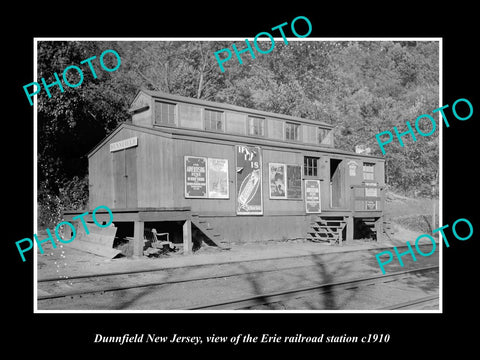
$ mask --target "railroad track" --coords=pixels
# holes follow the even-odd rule
[[[354,288],[367,286],[385,282],[390,282],[412,274],[420,274],[432,271],[438,271],[439,266],[430,266],[417,269],[408,270],[382,275],[349,280],[292,289],[235,299],[190,307],[188,310],[237,310],[248,309],[256,306],[288,301],[296,297],[314,294],[316,295],[343,289],[348,290]],[[409,301],[381,308],[377,310],[391,310],[405,308],[421,303],[438,299],[438,294],[423,298]]]
[[[139,288],[144,287],[170,285],[184,283],[228,278],[242,276],[265,274],[287,270],[292,270],[311,267],[312,268],[316,267],[316,265],[307,265],[305,266],[295,266],[257,271],[248,271],[239,273],[237,272],[228,274],[224,274],[212,276],[203,276],[183,278],[172,280],[150,281],[139,284],[116,286],[112,286],[108,284],[109,282],[108,278],[115,276],[131,275],[133,274],[141,276],[145,273],[143,272],[125,273],[113,274],[75,277],[67,279],[54,279],[42,280],[38,282],[45,283],[51,282],[54,283],[60,281],[67,282],[71,280],[85,279],[90,280],[98,278],[104,278],[105,287],[85,290],[80,290],[66,291],[56,294],[40,295],[36,298],[39,300],[44,300],[65,297],[69,297],[100,293],[112,292]],[[150,270],[149,273],[154,272]],[[162,270],[155,270],[158,272]],[[351,262],[356,262],[352,260]]]
[[[205,284],[205,288],[212,282],[230,279],[230,282],[249,277],[274,276],[278,277],[284,272],[290,273],[296,270],[304,271],[313,268],[339,263],[343,266],[349,263],[360,263],[364,260],[370,258],[369,254],[372,250],[377,253],[380,249],[370,249],[352,260],[347,261],[329,258],[331,254],[326,254],[326,258],[320,258],[325,263],[319,263],[319,258],[312,257],[313,263],[306,265],[295,265],[312,256],[307,255],[295,256],[287,259],[291,265],[279,267],[275,261],[286,259],[261,260],[245,261],[251,268],[244,267],[239,271],[239,265],[230,263],[218,264],[217,273],[212,275],[208,265],[198,265],[190,267],[200,270],[200,275],[192,276],[189,272],[185,274],[169,273],[174,269],[149,269],[145,271],[139,270],[104,274],[73,276],[66,279],[60,278],[38,279],[38,288],[37,301],[38,305],[45,304],[51,308],[55,301],[71,302],[72,309],[76,302],[84,302],[86,297],[97,298],[101,301],[107,302],[104,298],[108,295],[115,297],[116,293],[124,295],[127,291],[145,291],[142,289],[163,289],[163,294],[167,294],[170,289],[165,286],[192,286],[196,283]],[[340,289],[342,283],[351,287],[362,285],[361,278],[342,282],[325,284],[317,284],[300,289],[293,289],[284,291],[272,292],[254,297],[239,299],[245,301],[249,300],[251,305],[233,304],[237,301],[226,301],[222,304],[186,305],[181,309],[241,309],[259,305],[263,298],[263,304],[281,301],[276,299],[286,298],[294,295],[297,291],[300,295],[321,290],[326,293],[328,289]],[[379,281],[379,279],[386,279],[390,281],[405,274],[423,271],[427,268],[423,268],[384,275],[374,276],[363,279],[363,283]],[[258,266],[265,266],[264,261],[272,261],[272,267],[267,269],[254,269]],[[95,304],[94,300],[89,300],[91,304]]]
[[[379,310],[397,310],[401,309],[404,310],[409,309],[413,309],[422,304],[424,305],[427,303],[432,303],[436,306],[439,300],[439,294],[434,294],[436,295],[432,295],[419,298],[391,305],[384,307],[376,309]]]

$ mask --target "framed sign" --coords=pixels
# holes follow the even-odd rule
[[[302,199],[302,182],[301,178],[302,168],[300,165],[287,165],[287,199]]]
[[[320,180],[305,180],[305,197],[306,213],[320,213],[321,211],[320,183]]]
[[[377,189],[377,184],[375,183],[365,183],[366,187],[365,188],[365,196],[368,197],[376,197],[378,196]]]
[[[279,163],[269,163],[269,193],[271,199],[287,199],[286,182],[286,165]]]
[[[366,203],[366,210],[377,210],[377,201],[372,201],[368,200],[364,203]]]
[[[229,187],[228,164],[228,159],[224,159],[208,158],[208,174],[207,178],[208,182],[208,198],[220,198],[222,199],[229,198]]]
[[[186,156],[184,157],[185,181],[185,198],[207,198],[207,178],[206,180],[207,173],[206,169],[207,165],[207,159],[204,157]]]
[[[358,166],[358,163],[355,161],[351,160],[346,164],[348,164],[349,172],[349,176],[353,176],[352,177],[356,176],[356,170]]]
[[[131,138],[130,138],[113,143],[110,144],[110,152],[113,152],[128,148],[137,146],[138,142],[138,138],[137,137],[133,137]]]
[[[259,147],[242,145],[236,145],[235,147],[236,157],[236,197],[237,201],[236,212],[239,215],[263,215],[262,182],[262,165],[261,150]]]

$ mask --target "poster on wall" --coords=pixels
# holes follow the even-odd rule
[[[353,176],[352,177],[356,176],[356,170],[358,166],[358,163],[356,161],[350,160],[348,163],[349,172],[349,176]]]
[[[190,198],[207,198],[207,182],[206,178],[207,174],[206,170],[207,162],[206,158],[202,157],[188,156],[184,156],[185,172],[185,197]]]
[[[372,201],[368,200],[364,203],[366,203],[366,210],[377,210],[377,201]]]
[[[287,165],[287,199],[302,199],[302,186],[301,173],[302,167],[298,165]]]
[[[260,147],[241,145],[235,145],[236,157],[236,196],[237,200],[236,213],[239,215],[263,215],[262,185],[262,166],[261,151]]]
[[[208,158],[208,197],[211,198],[223,198],[221,199],[229,198],[229,187],[228,164],[228,160],[224,159]]]
[[[375,183],[365,183],[365,196],[368,197],[376,197],[378,196],[377,189],[377,184]]]
[[[305,195],[306,213],[321,213],[320,185],[320,180],[305,180]]]
[[[287,199],[286,184],[286,165],[279,163],[269,163],[269,189],[270,189],[269,193],[271,199]]]

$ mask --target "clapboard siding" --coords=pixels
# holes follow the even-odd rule
[[[274,139],[283,140],[284,138],[284,130],[283,123],[282,121],[269,118],[268,120],[267,118],[267,131],[268,137]]]

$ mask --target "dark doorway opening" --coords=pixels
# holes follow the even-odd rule
[[[367,240],[372,241],[377,240],[377,235],[375,226],[376,218],[354,218],[354,232],[353,236],[354,240]]]
[[[343,160],[339,159],[330,159],[330,184],[331,206],[333,208],[340,208],[344,207],[344,177],[343,168],[341,164]]]

